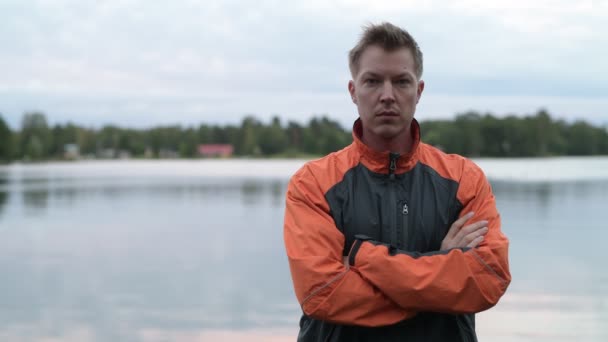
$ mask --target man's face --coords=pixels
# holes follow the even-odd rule
[[[378,46],[373,45],[366,48],[361,56],[357,73],[349,83],[348,87],[353,102],[357,105],[359,114],[363,125],[363,134],[369,138],[382,141],[389,141],[400,138],[407,133],[415,112],[416,106],[424,88],[424,81],[418,80],[415,74],[415,64],[413,56],[409,49],[404,48],[388,52]]]

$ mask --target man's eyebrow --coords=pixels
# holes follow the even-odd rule
[[[413,77],[412,73],[408,72],[404,72],[394,76],[393,78],[411,78]]]
[[[405,77],[414,78],[413,74],[410,72],[405,71],[403,72],[398,74],[390,78],[403,78]],[[380,74],[372,71],[366,71],[361,74],[362,77],[383,77]]]
[[[376,73],[372,71],[366,71],[362,73],[362,76],[366,76],[370,77],[368,76],[375,77],[381,77],[380,74]]]

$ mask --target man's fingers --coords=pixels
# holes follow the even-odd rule
[[[483,220],[482,220],[466,226],[460,230],[459,234],[461,234],[461,236],[465,236],[487,226],[488,222],[489,221]]]
[[[466,247],[473,248],[477,247],[482,241],[483,241],[484,237],[483,235],[476,238],[467,245]]]
[[[471,244],[476,243],[475,246],[483,240],[483,236],[487,233],[488,229],[487,227],[488,221],[484,220],[473,223],[464,227],[465,223],[474,216],[474,212],[469,212],[454,222],[451,226],[442,243],[441,248],[442,250],[452,248],[462,248],[467,247]],[[478,240],[481,235],[481,241],[476,241]]]
[[[456,225],[459,227],[462,227],[469,219],[473,217],[474,213],[472,212],[470,212],[464,215],[453,223],[453,226]]]
[[[483,236],[487,234],[488,232],[488,227],[483,227],[465,236],[460,244],[468,246],[471,243],[481,237],[483,240]]]
[[[459,232],[461,228],[474,214],[473,212],[469,212],[454,222],[451,226],[446,236],[447,238],[451,238],[455,236]]]
[[[461,229],[459,234],[453,238],[456,243],[456,246],[461,247],[459,248],[466,247],[474,240],[480,236],[487,235],[485,234],[489,231],[487,227],[479,227],[479,228],[467,234],[464,233],[462,229]]]

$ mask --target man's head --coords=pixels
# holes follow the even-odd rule
[[[365,27],[359,41],[355,47],[350,50],[349,55],[349,69],[354,79],[360,67],[359,63],[361,56],[366,49],[370,46],[375,45],[380,47],[387,52],[392,52],[404,48],[408,49],[412,54],[416,66],[415,73],[419,80],[423,72],[423,55],[416,41],[407,31],[387,22],[377,25],[370,25]]]
[[[378,150],[390,149],[395,152],[408,150],[411,142],[410,126],[413,119],[417,104],[424,88],[424,82],[420,78],[422,74],[422,54],[416,42],[406,31],[388,23],[366,27],[358,44],[349,53],[349,63],[353,79],[349,82],[348,87],[352,100],[357,106],[363,129],[363,141],[371,147]]]

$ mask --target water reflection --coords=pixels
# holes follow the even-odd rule
[[[49,193],[48,189],[41,189],[37,190],[24,191],[23,195],[23,200],[26,208],[30,209],[30,213],[38,213],[47,209],[49,197]]]
[[[3,211],[8,201],[9,194],[8,187],[8,175],[4,172],[0,172],[0,220],[2,217]]]
[[[608,181],[597,181],[593,182],[585,181],[552,182],[525,182],[517,183],[501,181],[491,181],[492,187],[497,197],[506,198],[524,198],[528,199],[533,198],[538,200],[538,202],[544,202],[559,195],[581,195],[585,197],[592,193],[604,192],[608,190]]]
[[[270,187],[271,189],[272,198],[273,202],[272,201],[273,206],[283,206],[285,201],[285,194],[287,190],[287,182],[273,182]]]
[[[508,207],[516,206],[524,210],[534,210],[542,217],[546,218],[559,212],[570,212],[590,197],[601,197],[608,192],[608,182],[604,181],[594,182],[578,181],[580,182],[565,182],[551,183],[547,182],[533,183],[516,183],[493,181],[492,186],[499,208],[503,204]]]
[[[47,208],[49,200],[64,205],[74,205],[76,201],[102,198],[119,200],[128,198],[160,196],[164,198],[170,197],[176,200],[188,200],[211,201],[221,198],[239,198],[244,205],[253,206],[260,204],[260,198],[268,198],[272,206],[283,207],[287,180],[204,179],[199,178],[187,179],[123,179],[65,180],[35,178],[37,179],[22,179],[23,202],[27,208],[36,211]],[[516,183],[492,181],[493,190],[499,202],[511,202],[526,203],[546,214],[548,209],[556,206],[555,200],[560,201],[564,198],[577,198],[608,191],[608,182],[573,182],[551,183],[546,182],[534,183]],[[0,207],[7,203],[9,180],[0,178],[0,189],[6,189],[3,202],[0,198]]]
[[[239,198],[245,206],[253,206],[260,205],[260,199],[269,199],[272,206],[281,207],[284,203],[284,194],[286,190],[286,181],[275,180],[269,181],[250,181],[237,179],[224,181],[194,179],[189,183],[185,180],[179,180],[178,182],[160,181],[152,179],[146,180],[124,181],[120,182],[108,180],[69,182],[44,181],[39,179],[32,182],[25,181],[27,185],[23,186],[23,203],[33,214],[47,208],[50,201],[60,206],[75,206],[77,201],[86,201],[108,199],[119,201],[124,200],[145,198],[149,200],[156,197],[164,199],[171,198],[178,203],[182,201],[195,201],[208,202],[229,199],[234,200]]]
[[[244,201],[244,204],[249,205],[254,205],[259,202],[261,196],[265,197],[269,194],[273,206],[277,207],[283,205],[286,188],[286,182],[280,181],[261,182],[257,181],[248,181],[243,183],[242,188],[241,188]]]
[[[8,202],[9,198],[9,192],[3,191],[0,190],[0,219],[1,219],[3,214],[4,208]]]
[[[2,232],[0,239],[0,273],[4,275],[0,291],[0,340],[36,341],[51,337],[77,341],[132,341],[163,340],[162,336],[196,336],[202,331],[218,330],[229,331],[261,328],[295,328],[300,310],[294,297],[282,239],[283,209],[287,180],[263,180],[192,177],[148,177],[88,178],[6,179],[0,188],[0,214],[8,226],[20,228]],[[560,324],[566,317],[580,324],[582,314],[596,332],[608,314],[608,274],[604,266],[604,241],[608,240],[603,217],[608,183],[510,183],[492,182],[505,229],[511,241],[511,262],[514,280],[508,294],[513,296],[494,310],[497,318],[480,326],[501,328],[501,323],[527,312],[526,320],[534,320],[549,314]],[[520,325],[508,324],[510,331],[528,331]],[[23,205],[25,210],[12,210],[13,206]],[[559,316],[559,312],[569,312],[572,316]]]
[[[0,302],[0,334],[28,325],[30,330],[18,334],[20,339],[31,340],[50,335],[61,336],[75,327],[84,327],[93,338],[101,340],[136,341],[141,339],[137,332],[152,327],[163,330],[198,331],[202,329],[247,329],[263,325],[280,326],[289,318],[297,317],[298,306],[293,301],[281,236],[283,199],[286,182],[278,180],[255,181],[238,179],[158,179],[154,178],[77,180],[37,179],[20,181],[12,190],[21,196],[25,216],[13,215],[11,226],[17,227],[9,238],[0,239],[0,271],[7,276],[0,286],[6,300]]]

